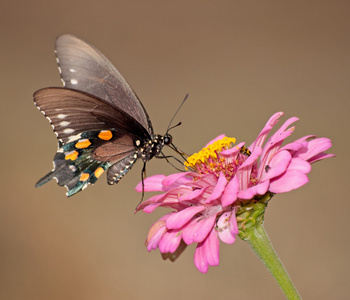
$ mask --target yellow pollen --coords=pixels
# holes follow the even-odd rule
[[[184,163],[186,167],[193,167],[198,163],[206,163],[210,158],[214,160],[217,160],[217,153],[222,151],[223,150],[230,149],[236,141],[236,139],[234,138],[224,137],[223,139],[216,141],[213,143],[204,148],[200,151],[197,153],[195,153],[187,159],[188,160]],[[213,163],[209,163],[210,167],[215,165]],[[224,158],[220,158],[220,161],[224,161]]]

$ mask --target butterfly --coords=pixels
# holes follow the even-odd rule
[[[93,46],[72,35],[66,34],[57,37],[55,52],[59,71],[64,88],[51,87],[38,90],[34,94],[34,103],[49,121],[58,140],[58,149],[53,160],[54,169],[36,183],[36,187],[40,187],[52,179],[56,179],[58,185],[67,187],[67,197],[77,193],[97,181],[101,174],[107,171],[107,184],[116,184],[130,170],[137,159],[141,159],[144,163],[144,170],[146,162],[155,157],[165,157],[161,150],[165,144],[173,148],[171,135],[167,133],[163,136],[154,133],[151,121],[145,109],[135,93],[119,72],[105,56]]]

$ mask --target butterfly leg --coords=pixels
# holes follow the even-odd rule
[[[163,159],[165,159],[167,162],[168,163],[178,171],[183,172],[185,171],[178,168],[173,164],[169,161],[169,158],[173,158],[174,159],[182,165],[184,164],[179,160],[179,159],[174,156],[167,156],[162,152],[159,153],[162,155],[157,155],[156,158]]]

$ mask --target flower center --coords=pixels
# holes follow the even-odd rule
[[[213,174],[219,177],[221,171],[225,176],[228,180],[232,179],[236,172],[237,168],[250,154],[249,150],[244,147],[238,151],[231,155],[224,155],[221,153],[223,150],[227,150],[233,148],[236,141],[235,138],[224,137],[222,140],[218,140],[204,148],[200,151],[190,156],[184,164],[186,168],[190,168],[199,173],[204,174]]]

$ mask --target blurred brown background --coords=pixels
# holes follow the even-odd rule
[[[64,33],[72,33],[92,43],[108,57],[133,87],[146,107],[157,133],[164,134],[167,125],[186,93],[191,95],[176,119],[184,124],[171,132],[177,146],[189,153],[193,153],[218,134],[225,133],[249,144],[256,136],[272,113],[283,110],[288,118],[294,116],[301,117],[291,140],[309,134],[332,138],[334,147],[330,150],[338,157],[314,165],[310,176],[310,183],[296,191],[277,196],[271,201],[266,214],[265,225],[275,248],[304,299],[345,299],[349,292],[349,224],[348,175],[350,70],[349,1],[120,1],[116,0],[66,1],[15,1],[2,3],[0,14],[1,157],[2,169],[0,176],[0,299],[283,299],[283,295],[266,269],[241,239],[233,245],[221,244],[220,267],[211,267],[205,276],[196,270],[193,263],[194,247],[189,247],[176,263],[163,262],[158,251],[148,253],[143,244],[150,226],[164,211],[149,214],[133,214],[141,196],[133,190],[140,179],[141,163],[137,163],[129,174],[116,186],[107,186],[104,176],[96,185],[69,199],[65,198],[65,190],[52,182],[39,189],[34,189],[34,183],[51,169],[56,146],[56,139],[47,121],[33,105],[32,95],[35,90],[49,86],[61,86],[53,51],[55,37]],[[147,167],[147,174],[170,173],[174,170],[163,161],[154,159]]]

